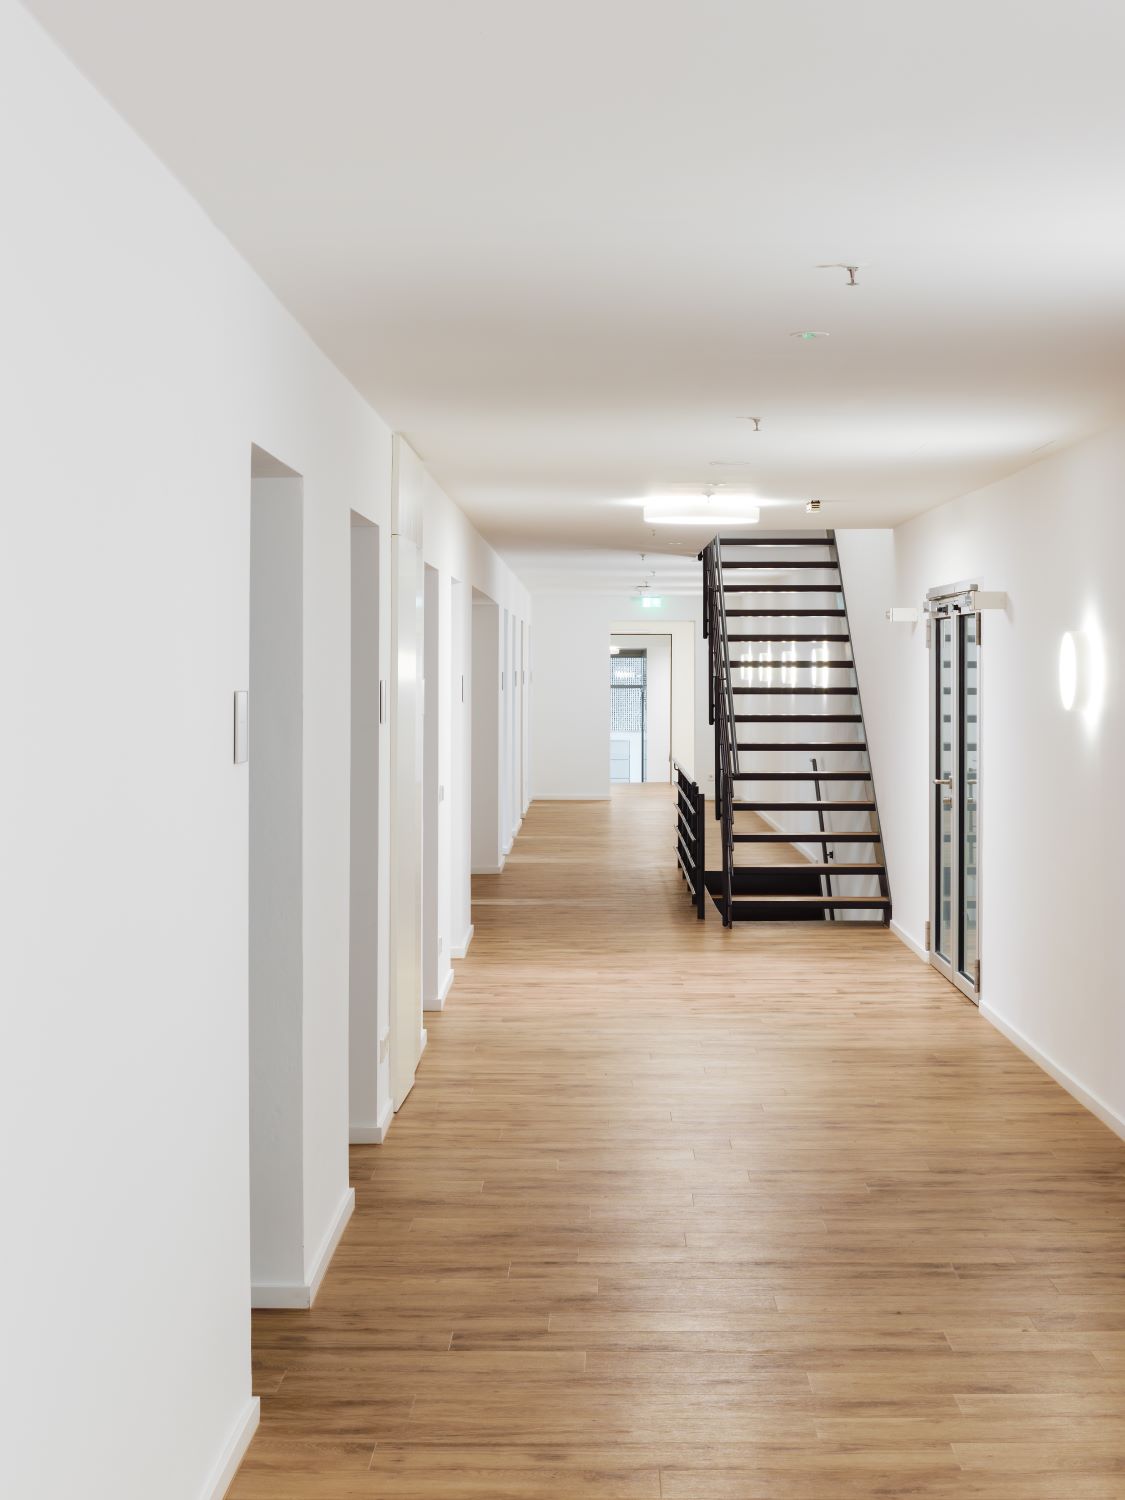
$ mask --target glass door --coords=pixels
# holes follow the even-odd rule
[[[979,614],[970,614],[959,619],[959,761],[957,838],[958,900],[957,984],[973,998],[977,997],[979,974],[978,883],[979,697]]]
[[[931,605],[930,820],[931,837],[930,962],[975,1002],[979,992],[979,736],[980,614],[963,610],[963,601],[936,601]]]

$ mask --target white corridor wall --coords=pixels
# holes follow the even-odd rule
[[[531,791],[534,798],[572,800],[595,800],[609,797],[610,704],[608,659],[611,634],[673,633],[673,696],[678,698],[677,684],[690,669],[695,708],[694,728],[684,713],[673,715],[672,752],[693,773],[709,798],[713,795],[713,748],[707,720],[707,645],[702,635],[702,595],[667,596],[659,614],[642,609],[635,595],[607,591],[542,589],[534,592],[534,663],[531,687]]]
[[[8,1003],[0,1091],[8,1219],[6,1277],[18,1292],[6,1323],[3,1404],[10,1436],[0,1456],[0,1491],[35,1500],[80,1493],[89,1500],[199,1500],[218,1492],[254,1420],[249,1361],[247,898],[247,770],[232,763],[232,693],[247,686],[251,443],[256,443],[304,476],[303,558],[302,953],[304,1006],[300,1058],[303,1272],[311,1283],[346,1209],[348,1116],[350,511],[388,530],[392,435],[153,156],[13,0],[0,0],[0,166],[5,186],[4,279],[10,289],[0,361],[6,460],[0,595],[9,718],[0,746],[6,802],[0,893],[6,928],[0,987]],[[427,475],[421,504],[424,559],[527,619],[527,593]],[[381,677],[388,677],[389,553],[380,557]],[[60,1187],[60,1169],[78,1146],[82,1160]],[[57,1380],[65,1329],[68,1376]]]
[[[921,949],[928,906],[928,661],[924,625],[890,625],[882,614],[891,605],[919,607],[927,588],[964,579],[1007,595],[1007,608],[983,614],[980,790],[982,1011],[1119,1132],[1125,1135],[1125,1015],[1118,934],[1125,895],[1125,785],[1120,770],[1125,721],[1125,595],[1120,582],[1120,560],[1125,550],[1125,428],[1118,427],[888,532],[838,533],[887,850],[896,923],[913,946]],[[1060,703],[1057,662],[1062,633],[1086,627],[1101,641],[1105,670],[1103,701],[1097,713],[1066,712]]]

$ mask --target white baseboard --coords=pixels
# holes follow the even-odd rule
[[[458,959],[466,957],[470,945],[474,935],[474,924],[470,923],[461,941],[451,946],[451,957]]]
[[[929,955],[926,949],[893,918],[889,925],[890,929],[895,936],[922,961],[928,961]]]
[[[254,1396],[249,1401],[225,1446],[221,1455],[201,1492],[201,1500],[223,1500],[246,1453],[260,1420],[260,1399]]]
[[[605,792],[595,793],[538,793],[532,801],[539,802],[543,801],[550,802],[572,801],[593,802],[601,802],[610,800],[609,794]]]
[[[311,1307],[341,1237],[354,1210],[355,1202],[355,1188],[348,1188],[312,1264],[312,1270],[307,1283],[273,1283],[255,1284],[252,1288],[252,1307],[259,1308],[303,1309]]]
[[[355,1208],[355,1188],[349,1188],[344,1194],[334,1219],[326,1234],[313,1263],[313,1268],[309,1283],[310,1287],[309,1306],[313,1302],[336,1249]]]
[[[514,839],[509,839],[504,846],[502,850],[504,861],[510,853],[514,844]]]
[[[470,872],[475,875],[494,875],[502,873],[506,860],[506,855],[502,855],[498,864],[489,866],[479,865],[473,865]]]
[[[389,1097],[384,1103],[380,1111],[379,1120],[373,1125],[351,1124],[349,1131],[349,1143],[354,1144],[381,1144],[386,1138],[394,1113]]]
[[[1025,1035],[982,1001],[979,1008],[982,1015],[1000,1032],[1106,1126],[1118,1136],[1125,1139],[1125,1119],[1096,1095],[1087,1090],[1064,1069],[1039,1050]]]
[[[423,1007],[424,1011],[442,1011],[444,1005],[454,981],[454,971],[449,968],[435,998],[424,1001]]]

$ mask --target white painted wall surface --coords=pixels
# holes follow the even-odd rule
[[[386,1033],[386,988],[381,983],[379,845],[379,798],[385,729],[380,720],[379,639],[379,529],[353,514],[351,533],[352,552],[351,585],[352,617],[351,658],[351,768],[349,1027],[349,1116],[352,1141],[380,1140],[387,1119],[380,1119],[379,1058],[380,1040]]]
[[[423,773],[422,794],[422,1008],[439,1008],[441,939],[440,892],[444,882],[439,867],[439,849],[442,825],[445,821],[443,805],[440,799],[444,705],[441,698],[441,579],[436,569],[424,565]]]
[[[502,726],[503,695],[499,686],[503,660],[502,613],[493,601],[475,593],[472,600],[471,631],[472,693],[471,716],[471,868],[474,873],[497,873],[503,866],[504,789],[502,784],[503,744]]]
[[[645,781],[670,781],[673,706],[672,637],[670,632],[639,635],[611,631],[610,642],[623,650],[644,649],[647,658],[646,687]],[[607,647],[606,664],[607,694],[609,690],[609,652]],[[639,766],[633,780],[642,780]],[[689,692],[687,699],[689,707],[693,707]]]
[[[4,784],[20,792],[6,807],[0,895],[6,930],[0,990],[13,998],[0,1068],[0,1131],[21,1148],[5,1157],[9,1284],[20,1289],[6,1324],[3,1405],[11,1438],[0,1455],[0,1490],[36,1500],[81,1493],[88,1500],[201,1500],[250,1430],[247,972],[248,778],[232,762],[232,691],[248,685],[251,442],[304,475],[302,938],[306,999],[301,1054],[304,1272],[310,1275],[347,1202],[349,891],[350,511],[389,524],[390,433],[159,163],[12,0],[0,2],[0,167],[5,185],[4,277],[20,294],[8,301],[0,359],[6,461],[0,599],[12,714],[0,747]],[[427,476],[421,504],[429,559],[527,614],[526,592]],[[58,1163],[72,1155],[76,1130],[93,1168],[57,1191]],[[74,1329],[62,1386],[55,1367],[63,1331]]]
[[[451,650],[449,695],[449,716],[451,745],[450,806],[449,817],[451,852],[448,868],[450,925],[448,950],[451,957],[465,956],[472,933],[471,900],[471,827],[472,823],[471,718],[471,589],[459,579],[450,579],[450,628]]]
[[[1120,763],[1125,711],[1121,687],[1125,644],[1125,596],[1120,585],[1120,559],[1125,542],[1125,428],[1114,429],[887,533],[841,533],[840,539],[889,858],[895,920],[919,944],[928,912],[928,658],[923,625],[890,625],[882,616],[890,605],[919,606],[927,587],[967,579],[1008,595],[1007,610],[984,613],[981,685],[981,915],[982,1009],[1118,1128],[1125,1131],[1125,1013],[1116,936],[1125,888],[1119,852],[1125,840],[1125,800]],[[1061,708],[1057,683],[1058,648],[1063,632],[1089,625],[1105,644],[1105,701],[1096,720]]]
[[[423,565],[420,548],[422,472],[420,461],[399,435],[395,435],[392,485],[391,586],[392,602],[390,694],[391,709],[390,760],[391,803],[390,998],[391,1097],[395,1111],[401,1108],[413,1085],[422,1046],[422,889],[423,683],[424,650]]]
[[[249,782],[249,967],[251,1279],[255,1306],[285,1305],[304,1282],[302,1112],[303,952],[302,780],[303,772],[302,659],[303,481],[297,478],[251,478],[251,520],[249,730],[250,760],[236,772]]]
[[[531,790],[536,798],[595,799],[609,796],[609,720],[608,655],[611,633],[673,633],[673,694],[677,693],[676,684],[691,680],[695,714],[681,708],[677,694],[672,730],[672,754],[696,773],[709,798],[713,792],[713,748],[707,720],[707,656],[701,621],[701,599],[697,596],[668,596],[659,614],[641,609],[635,595],[593,591],[559,591],[545,589],[534,593],[534,668],[531,701]]]

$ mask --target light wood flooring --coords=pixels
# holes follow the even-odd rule
[[[1125,1146],[1001,1037],[954,989],[879,926],[745,924],[732,932],[695,918],[672,860],[672,804],[665,788],[622,788],[608,804],[534,804],[503,875],[475,881],[475,939],[443,1014],[427,1017],[430,1039],[415,1089],[383,1146],[352,1151],[358,1205],[313,1311],[255,1314],[254,1346],[262,1425],[230,1494],[238,1500],[611,1500],[886,1500],[1121,1500],[1125,1495]]]

